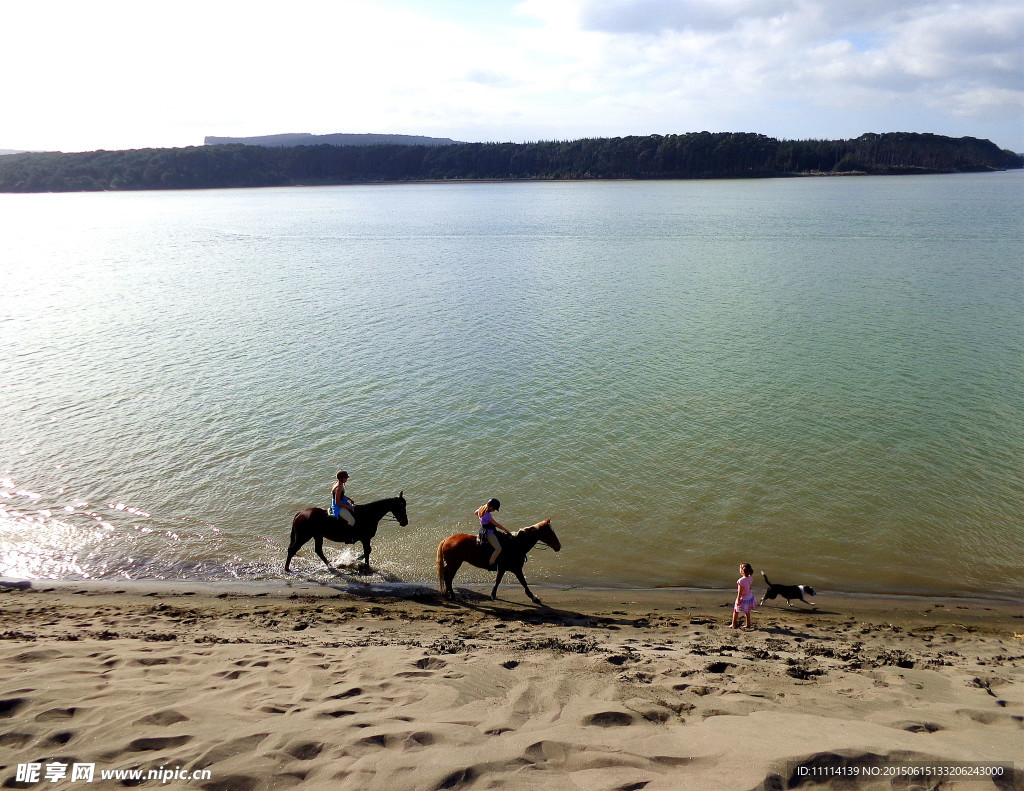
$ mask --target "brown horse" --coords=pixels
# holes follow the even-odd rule
[[[495,600],[498,587],[506,571],[514,573],[530,599],[537,604],[543,604],[530,590],[523,576],[523,567],[528,553],[539,541],[549,546],[557,552],[561,549],[561,545],[548,519],[515,532],[511,536],[498,532],[498,537],[503,549],[497,560],[497,575],[490,597]],[[451,583],[462,564],[466,563],[482,569],[489,569],[488,562],[493,551],[491,544],[479,544],[476,536],[468,534],[456,534],[445,539],[440,543],[437,553],[437,568],[441,592],[449,599],[455,598]]]
[[[397,496],[354,506],[355,525],[349,526],[344,520],[330,516],[323,508],[313,507],[299,512],[293,517],[290,541],[284,570],[289,572],[291,559],[310,538],[314,539],[315,552],[331,570],[331,565],[323,553],[323,539],[344,543],[362,543],[363,554],[360,559],[363,570],[369,570],[370,543],[378,528],[379,521],[390,511],[402,527],[408,526],[408,521],[404,491]]]

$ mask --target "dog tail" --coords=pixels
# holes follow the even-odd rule
[[[764,579],[766,584],[770,586],[771,584],[763,570],[759,573],[761,573],[761,575]]]

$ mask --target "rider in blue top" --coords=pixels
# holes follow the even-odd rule
[[[351,526],[355,525],[354,511],[354,504],[352,500],[345,495],[345,483],[349,477],[347,471],[342,470],[337,473],[337,480],[332,489],[332,501],[330,509],[331,516],[342,519]]]

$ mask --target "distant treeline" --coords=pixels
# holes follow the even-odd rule
[[[234,144],[276,147],[310,146],[323,144],[328,145],[364,146],[369,145],[449,145],[458,142],[448,138],[440,138],[394,134],[362,134],[340,133],[317,135],[309,133],[288,133],[251,137],[225,137],[207,136],[204,141],[205,145],[221,145]]]
[[[991,141],[914,133],[867,134],[850,141],[782,141],[754,133],[702,133],[531,143],[466,143],[432,147],[393,145],[346,147],[322,145],[285,148],[233,145],[109,152],[16,154],[0,158],[0,192],[43,192],[257,187],[441,180],[508,179],[690,179],[778,177],[811,174],[879,174],[944,173],[1001,170],[1024,167],[1024,157],[997,147]]]

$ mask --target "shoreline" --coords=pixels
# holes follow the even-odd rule
[[[279,596],[296,594],[331,596],[339,594],[393,597],[397,599],[438,595],[437,585],[409,582],[362,580],[356,575],[338,574],[336,582],[318,580],[296,574],[294,579],[267,580],[205,580],[197,581],[152,579],[34,580],[0,576],[0,591],[6,589],[41,592],[66,592],[78,589],[88,592],[119,592],[127,594],[207,595],[214,596],[224,593],[235,595]],[[943,595],[924,593],[837,591],[827,590],[817,594],[815,602],[839,602],[858,611],[869,611],[890,604],[926,603],[931,604],[960,604],[1008,609],[1015,612],[1024,607],[1024,599],[1011,594],[971,595]],[[628,593],[654,601],[691,596],[703,601],[711,597],[731,602],[735,592],[734,587],[710,588],[683,586],[590,586],[531,583],[531,588],[540,593],[565,592],[598,598]],[[499,598],[515,598],[514,591],[522,591],[514,577],[507,576],[499,589]],[[465,582],[455,584],[456,588],[489,594],[492,582]],[[764,592],[763,586],[754,590],[759,599]],[[815,609],[798,603],[792,609]]]
[[[99,771],[180,770],[174,784],[142,779],[141,787],[249,791],[289,788],[409,791],[504,788],[585,791],[720,789],[767,791],[789,787],[833,787],[823,772],[856,789],[936,787],[883,782],[870,772],[1001,770],[998,785],[988,776],[943,780],[942,789],[1024,789],[1024,611],[1005,601],[819,594],[816,609],[776,600],[754,610],[752,631],[730,629],[732,590],[534,588],[546,606],[533,606],[516,583],[504,584],[493,602],[485,585],[459,585],[462,601],[449,602],[423,586],[399,595],[301,581],[276,585],[99,582],[0,586],[0,783],[6,787],[61,788],[69,784],[16,782],[19,764],[94,764]]]

